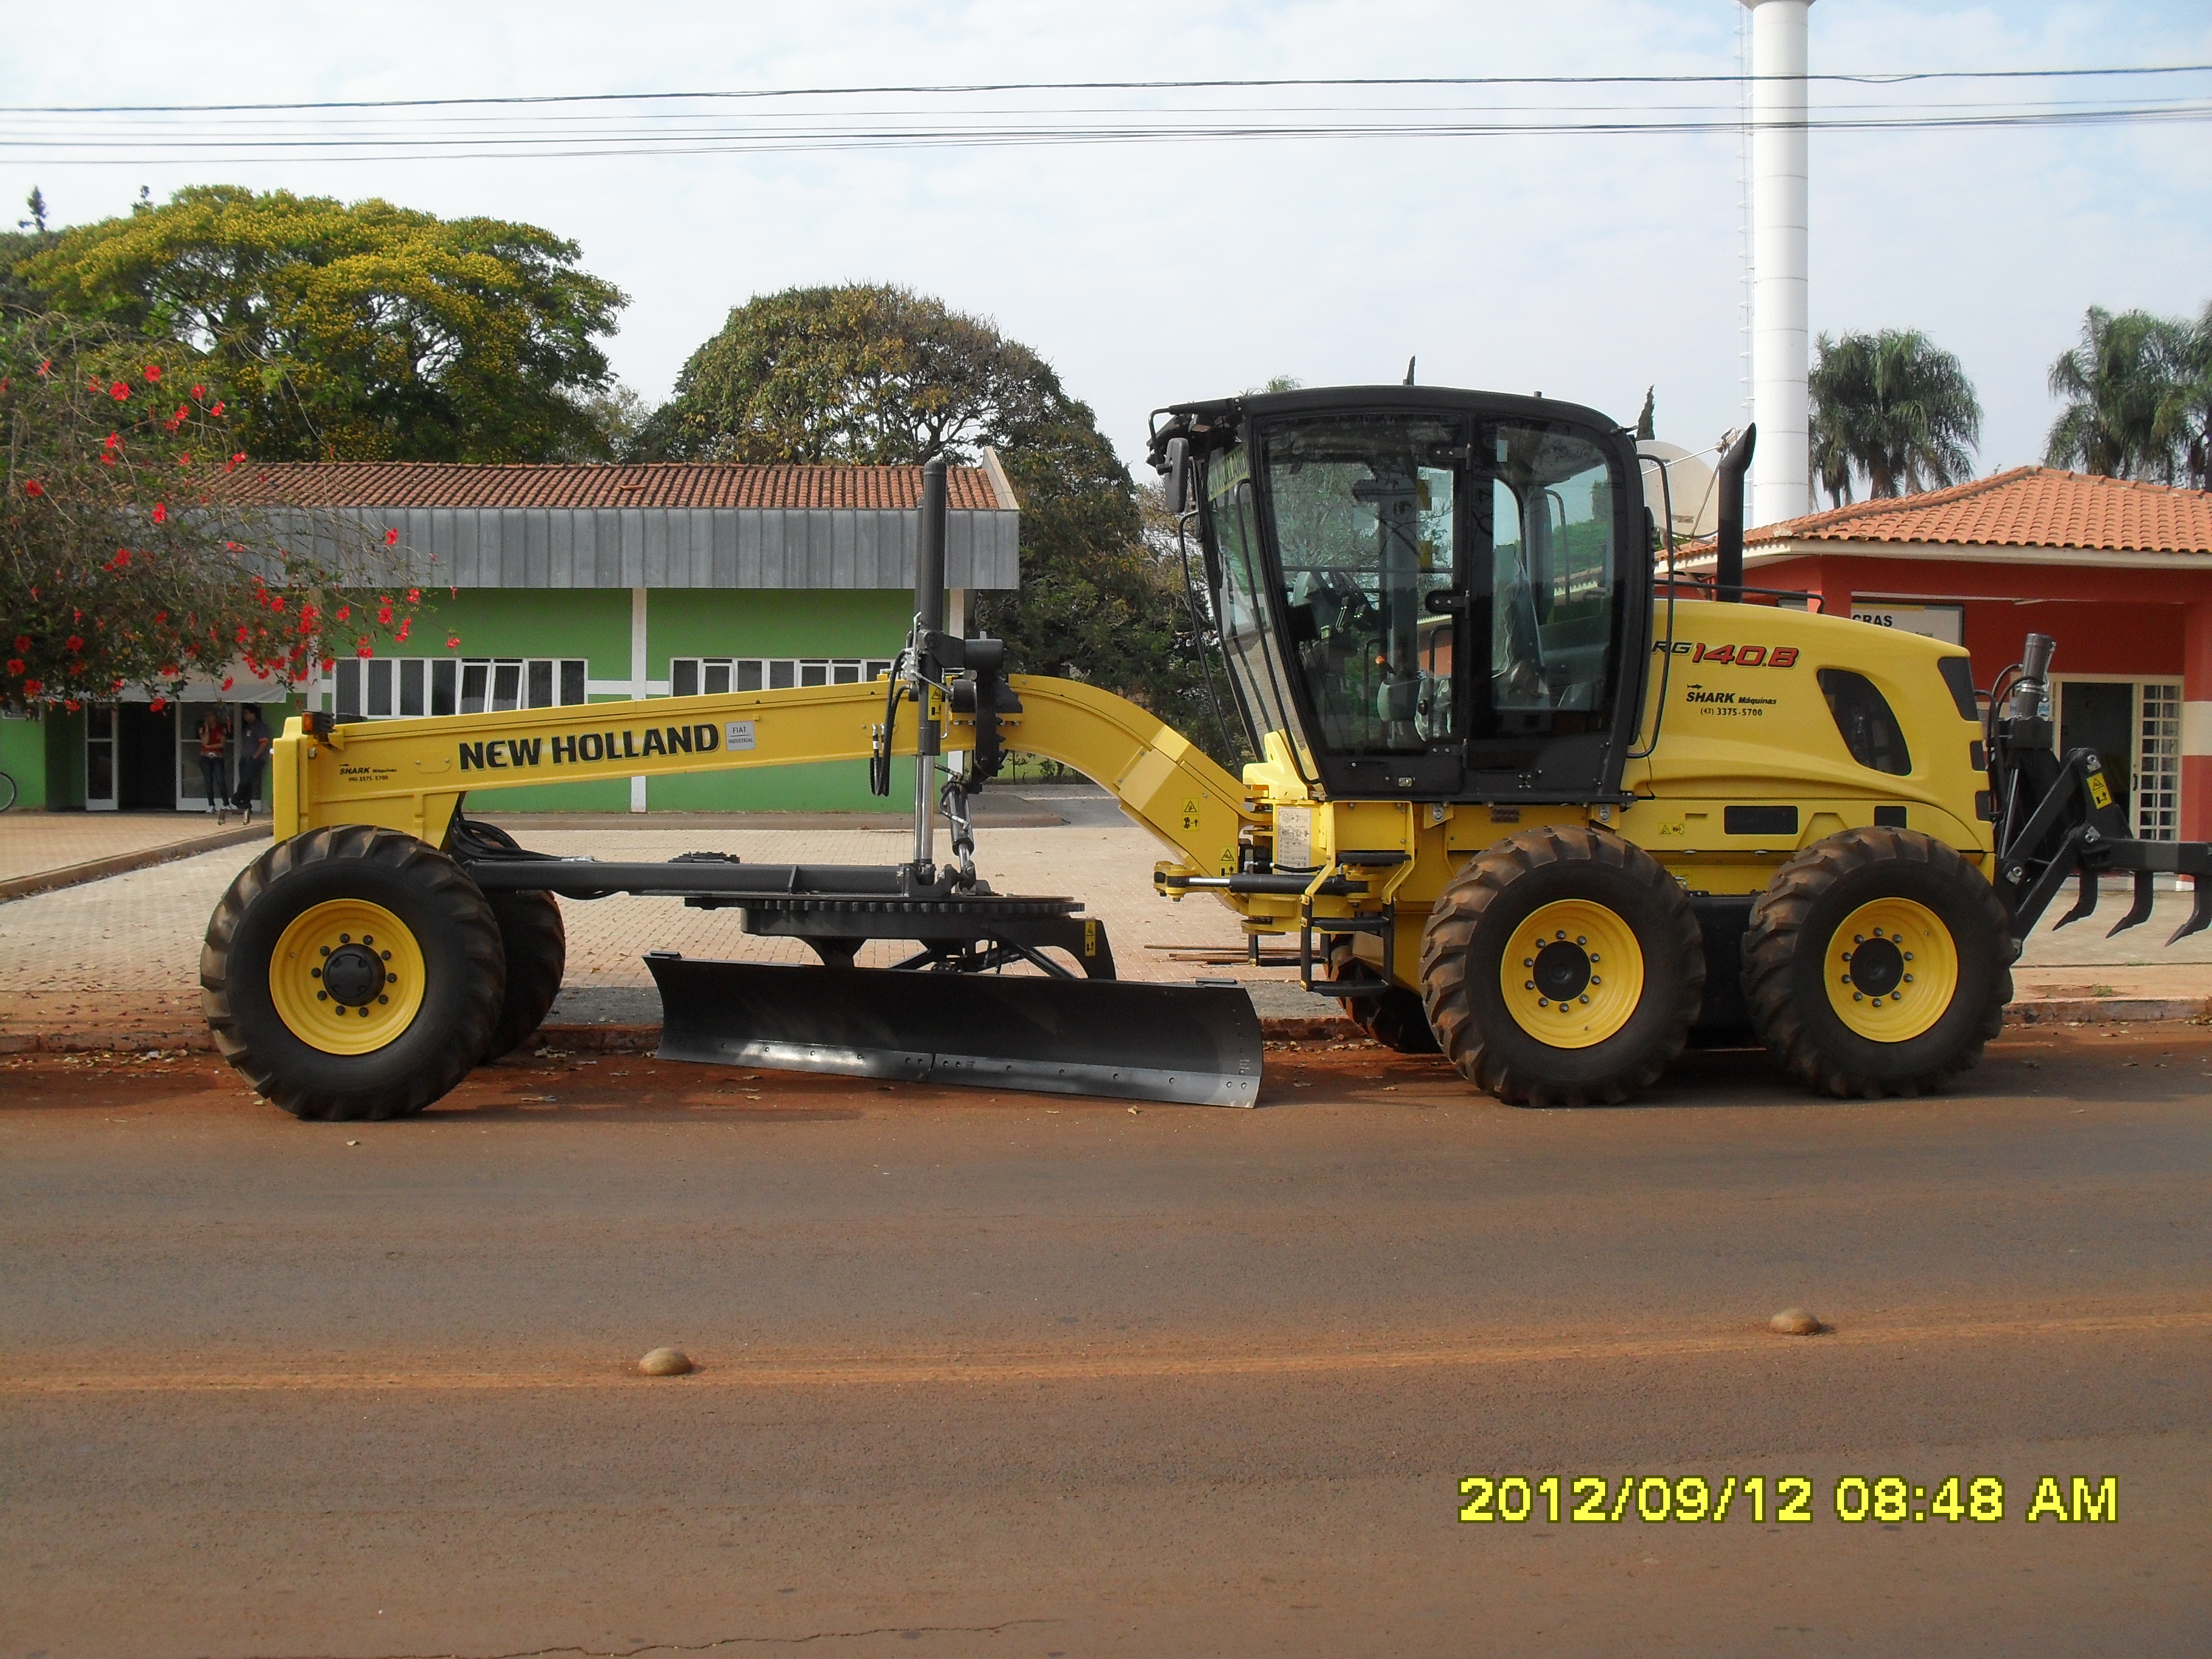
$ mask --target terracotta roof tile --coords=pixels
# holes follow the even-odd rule
[[[2212,492],[2084,475],[2040,466],[2021,466],[1945,489],[1856,504],[1759,527],[1747,533],[1747,547],[1778,541],[1851,541],[2062,548],[2113,552],[2212,553]]]
[[[913,510],[921,503],[922,470],[919,465],[752,465],[729,464],[492,465],[390,463],[273,463],[254,467],[250,483],[242,471],[235,483],[246,500],[307,507],[419,508],[423,507],[600,508],[618,507]],[[948,502],[953,510],[990,511],[1000,506],[988,475],[982,468],[948,468]]]

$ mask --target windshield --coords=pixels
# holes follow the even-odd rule
[[[1261,749],[1265,734],[1274,731],[1302,741],[1301,728],[1291,714],[1285,669],[1278,659],[1275,639],[1267,617],[1268,596],[1253,487],[1245,451],[1237,447],[1215,459],[1207,471],[1207,515],[1216,562],[1214,611],[1233,686],[1255,750]]]
[[[1468,453],[1463,425],[1449,417],[1375,415],[1299,421],[1273,430],[1267,438],[1267,466],[1287,614],[1289,647],[1320,725],[1320,745],[1334,752],[1418,751],[1456,732],[1452,592],[1457,584],[1457,473]]]

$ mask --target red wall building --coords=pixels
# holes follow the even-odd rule
[[[2212,493],[2021,466],[1944,490],[1859,504],[1755,529],[1746,535],[1747,582],[1819,594],[1822,611],[1954,640],[1971,651],[1977,683],[1984,687],[2014,660],[2029,631],[2054,635],[2053,707],[2062,749],[2087,743],[2106,758],[2108,775],[2129,778],[2129,813],[2139,836],[2212,841]]]

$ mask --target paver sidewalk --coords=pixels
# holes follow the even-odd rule
[[[0,885],[143,854],[174,854],[195,842],[231,843],[247,837],[234,812],[222,826],[210,814],[177,811],[116,813],[11,811],[0,815]],[[269,832],[264,822],[250,827],[252,838],[265,839]]]

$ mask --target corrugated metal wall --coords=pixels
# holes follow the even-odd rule
[[[343,509],[289,515],[296,534],[313,534],[315,519],[345,520],[377,544],[388,527],[398,529],[401,568],[385,579],[466,587],[529,588],[650,588],[911,589],[920,515],[902,510],[640,508],[473,508]],[[1018,512],[954,511],[948,515],[947,585],[953,588],[1009,589],[1018,585]],[[315,538],[325,556],[337,554],[336,538],[323,533]]]

